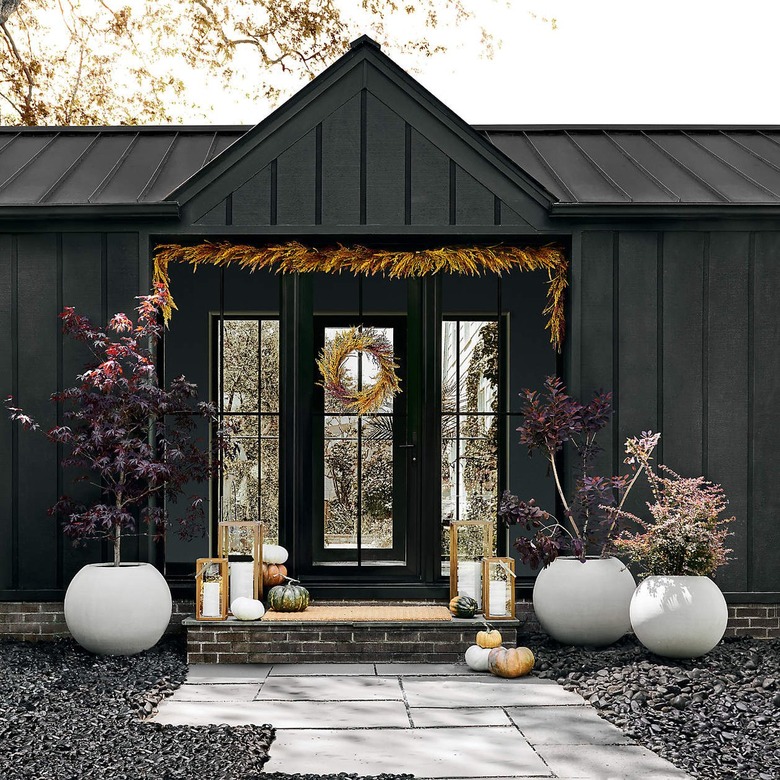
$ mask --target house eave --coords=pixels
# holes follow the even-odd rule
[[[780,219],[780,203],[643,203],[554,203],[550,210],[550,218],[571,219],[594,221],[613,221],[617,219],[735,219]]]
[[[104,218],[137,220],[150,219],[180,219],[180,208],[177,202],[163,201],[148,203],[73,204],[18,204],[0,205],[0,222],[14,221],[63,220]]]

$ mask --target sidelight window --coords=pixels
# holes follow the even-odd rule
[[[456,520],[487,520],[493,522],[496,516],[498,489],[499,424],[501,417],[499,407],[499,376],[498,325],[496,320],[457,319],[444,319],[442,324],[441,403],[441,460],[442,572],[447,574],[449,566],[449,524]]]
[[[279,399],[280,395],[279,346],[279,320],[270,318],[226,317],[220,323],[217,319],[216,340],[218,348],[217,397],[221,399],[219,411],[235,430],[235,450],[226,461],[219,487],[220,519],[233,521],[260,520],[265,524],[264,537],[267,542],[278,543],[279,489]]]

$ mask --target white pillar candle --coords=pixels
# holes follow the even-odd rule
[[[231,605],[238,597],[245,597],[250,599],[254,599],[254,564],[252,561],[246,562],[229,562],[230,582],[230,601]]]
[[[457,572],[457,576],[458,580],[457,585],[458,595],[462,595],[470,597],[476,600],[479,608],[481,608],[481,574],[482,564],[478,561],[463,561],[458,563]]]
[[[500,616],[504,616],[508,614],[508,590],[507,583],[503,581],[491,581],[489,584],[489,601],[488,610],[491,615]]]
[[[204,582],[203,589],[201,609],[201,617],[221,617],[220,590],[220,583],[216,582]]]

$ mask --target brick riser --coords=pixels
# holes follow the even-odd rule
[[[481,622],[470,623],[423,622],[414,624],[324,624],[296,626],[262,624],[244,625],[187,625],[187,663],[297,663],[310,661],[323,662],[394,662],[443,663],[461,661],[465,650],[474,643],[476,631],[482,628]],[[517,640],[516,627],[498,625],[506,645],[515,645]]]
[[[10,638],[28,641],[43,641],[69,636],[64,619],[61,602],[0,602],[0,638]],[[725,636],[748,636],[756,638],[780,638],[780,605],[752,604],[729,604],[729,621]],[[181,621],[195,611],[193,601],[176,601],[168,633],[182,632]],[[522,634],[539,630],[530,602],[518,602],[517,615],[520,620]]]

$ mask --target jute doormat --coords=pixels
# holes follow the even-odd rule
[[[358,621],[383,622],[389,621],[406,622],[449,621],[452,617],[447,607],[439,606],[367,606],[311,606],[302,612],[278,612],[270,609],[262,616],[262,621],[271,622],[295,621],[300,622],[343,622]]]

